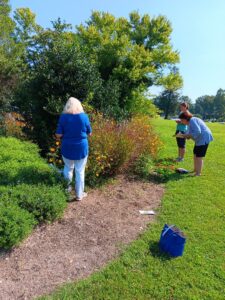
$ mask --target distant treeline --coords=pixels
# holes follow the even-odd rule
[[[154,100],[155,105],[160,109],[162,114],[167,118],[171,116],[177,115],[179,108],[179,103],[184,102],[189,103],[189,110],[195,115],[200,117],[205,120],[218,121],[225,121],[225,90],[219,89],[215,96],[205,95],[197,98],[194,104],[189,97],[185,96],[180,96],[178,92],[168,91],[163,92],[157,97]]]

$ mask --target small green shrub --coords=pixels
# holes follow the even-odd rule
[[[12,187],[0,187],[0,194],[1,202],[16,204],[23,209],[24,209],[31,213],[38,222],[48,221],[52,221],[62,216],[62,215],[67,204],[66,200],[66,195],[62,190],[61,186],[56,186],[50,187],[42,184],[38,185],[27,185],[23,184]]]
[[[175,173],[175,164],[174,160],[169,158],[170,159],[164,159],[156,160],[154,169],[150,174],[150,178],[156,180],[154,181],[163,182],[167,182],[171,177],[176,178],[180,176]]]
[[[174,178],[178,177],[176,172],[175,171],[175,164],[174,160],[170,159],[167,159],[153,160],[151,156],[149,155],[144,154],[139,157],[136,161],[133,170],[132,168],[132,173],[133,173],[146,180],[152,180],[158,182],[162,182],[162,183],[167,181],[173,177]]]
[[[29,235],[33,228],[36,223],[33,216],[25,210],[21,209],[18,205],[12,203],[8,203],[0,202],[0,248],[7,249],[11,248],[13,246],[18,244],[22,240]]]
[[[62,178],[57,172],[57,171],[47,165],[45,160],[41,158],[39,154],[39,150],[37,146],[29,142],[22,142],[14,138],[0,138],[0,185],[14,185],[23,183],[28,184],[44,184],[52,186],[57,184],[62,183]]]
[[[150,173],[154,170],[154,166],[155,166],[154,162],[151,156],[143,154],[137,159],[134,166],[133,171],[134,174],[139,176],[141,178],[145,179],[149,179]]]

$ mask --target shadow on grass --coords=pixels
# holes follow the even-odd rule
[[[155,258],[157,258],[161,260],[161,261],[165,261],[173,259],[174,258],[170,256],[166,253],[160,250],[159,245],[159,243],[155,241],[150,241],[149,246],[149,250],[151,255]]]
[[[183,179],[188,176],[190,175],[186,174],[180,174],[175,171],[173,173],[169,174],[163,174],[159,172],[156,171],[149,174],[149,179],[151,182],[158,183],[165,183],[171,181],[178,181]]]
[[[163,158],[165,159],[160,159],[155,161],[155,165],[154,169],[149,175],[149,180],[158,183],[165,183],[169,181],[176,181],[181,180],[187,176],[189,175],[187,174],[182,174],[177,172],[176,170],[178,167],[177,163],[176,162],[173,158]]]

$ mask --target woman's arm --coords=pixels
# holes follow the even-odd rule
[[[63,124],[62,115],[61,115],[58,122],[56,131],[55,135],[57,139],[61,139],[63,135],[64,131],[63,128]]]
[[[92,130],[88,115],[86,115],[86,129],[87,135],[91,136],[92,134]]]
[[[183,134],[183,137],[187,139],[191,139],[192,137],[192,135],[190,134]]]
[[[179,133],[175,135],[176,137],[181,138],[192,139],[193,138],[191,134],[185,134]]]

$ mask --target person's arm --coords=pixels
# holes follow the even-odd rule
[[[57,139],[61,139],[63,136],[64,131],[63,128],[63,121],[62,114],[59,119],[55,135]]]
[[[191,135],[190,134],[186,134],[178,133],[174,135],[175,137],[182,138],[190,139],[191,137]]]
[[[90,123],[90,121],[87,115],[85,116],[87,116],[86,121],[86,129],[87,135],[91,136],[92,134],[92,129]]]
[[[188,139],[189,139],[193,138],[191,134],[182,134],[182,137]]]
[[[197,122],[197,120],[193,120],[193,119],[190,121],[188,133],[184,134],[179,133],[175,136],[178,137],[183,138],[196,140],[201,133],[201,129]]]

